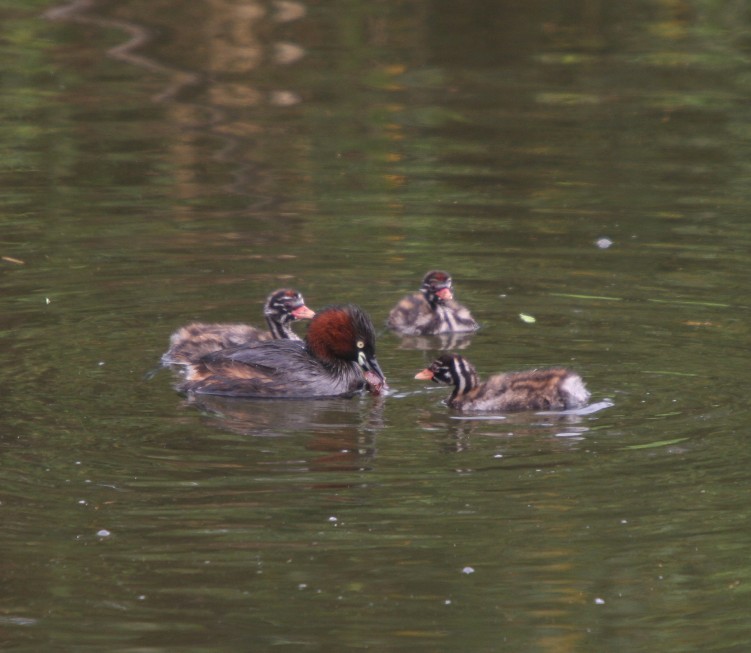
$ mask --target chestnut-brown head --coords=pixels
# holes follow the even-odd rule
[[[420,290],[430,305],[434,306],[453,299],[453,283],[450,275],[444,271],[435,270],[427,273],[423,280]]]
[[[323,362],[334,365],[346,361],[356,362],[371,379],[373,374],[385,384],[385,377],[377,361],[375,353],[375,331],[371,320],[367,314],[357,306],[352,304],[327,307],[318,312],[312,320],[307,332],[306,341],[311,354]]]

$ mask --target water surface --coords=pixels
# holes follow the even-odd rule
[[[0,276],[2,510],[0,644],[9,650],[214,651],[278,650],[543,651],[743,651],[748,640],[748,399],[744,380],[749,338],[749,143],[748,12],[707,2],[605,2],[464,3],[131,2],[6,3],[0,177],[3,230]],[[270,289],[298,287],[311,307],[352,300],[365,307],[379,327],[378,357],[394,391],[389,397],[309,402],[191,400],[177,395],[168,370],[151,375],[173,329],[193,319],[262,323],[261,306]],[[482,374],[563,363],[579,370],[603,410],[571,416],[525,414],[461,420],[441,403],[448,391],[412,379],[444,347],[461,348]],[[471,307],[483,329],[463,343],[402,340],[381,327],[391,306],[433,267],[451,270],[459,299]]]

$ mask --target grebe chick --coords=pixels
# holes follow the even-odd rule
[[[250,343],[278,339],[301,340],[292,330],[291,323],[296,320],[311,319],[316,313],[306,306],[302,294],[293,289],[281,289],[273,292],[268,296],[264,308],[264,314],[269,328],[268,332],[253,326],[242,324],[219,324],[192,323],[177,330],[170,336],[170,346],[161,359],[163,365],[183,365],[195,362],[211,352],[246,345]]]
[[[356,305],[328,307],[317,313],[311,322],[304,341],[275,340],[214,352],[187,367],[184,381],[178,388],[184,392],[240,397],[273,398],[348,397],[366,390],[378,394],[387,387],[385,377],[378,364],[375,354],[375,332],[369,316]]]
[[[467,308],[454,300],[452,279],[447,272],[435,270],[427,273],[424,278],[419,292],[408,295],[401,299],[391,311],[387,320],[388,327],[403,335],[432,335],[456,332],[472,332],[478,329],[478,325]]]
[[[486,382],[480,383],[474,366],[465,358],[457,354],[448,354],[440,357],[427,368],[416,375],[415,379],[426,380],[431,379],[436,382],[455,386],[446,403],[452,408],[469,411],[493,411],[504,412],[528,410],[562,410],[583,407],[588,401],[590,396],[579,374],[565,368],[556,368],[504,373],[491,376]]]

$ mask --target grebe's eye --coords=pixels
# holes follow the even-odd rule
[[[358,340],[356,343],[357,348],[360,349],[364,349],[365,347],[365,341],[363,340]]]

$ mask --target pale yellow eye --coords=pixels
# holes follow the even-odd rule
[[[364,349],[365,345],[365,342],[362,340],[358,340],[356,343],[357,348],[360,349]]]

